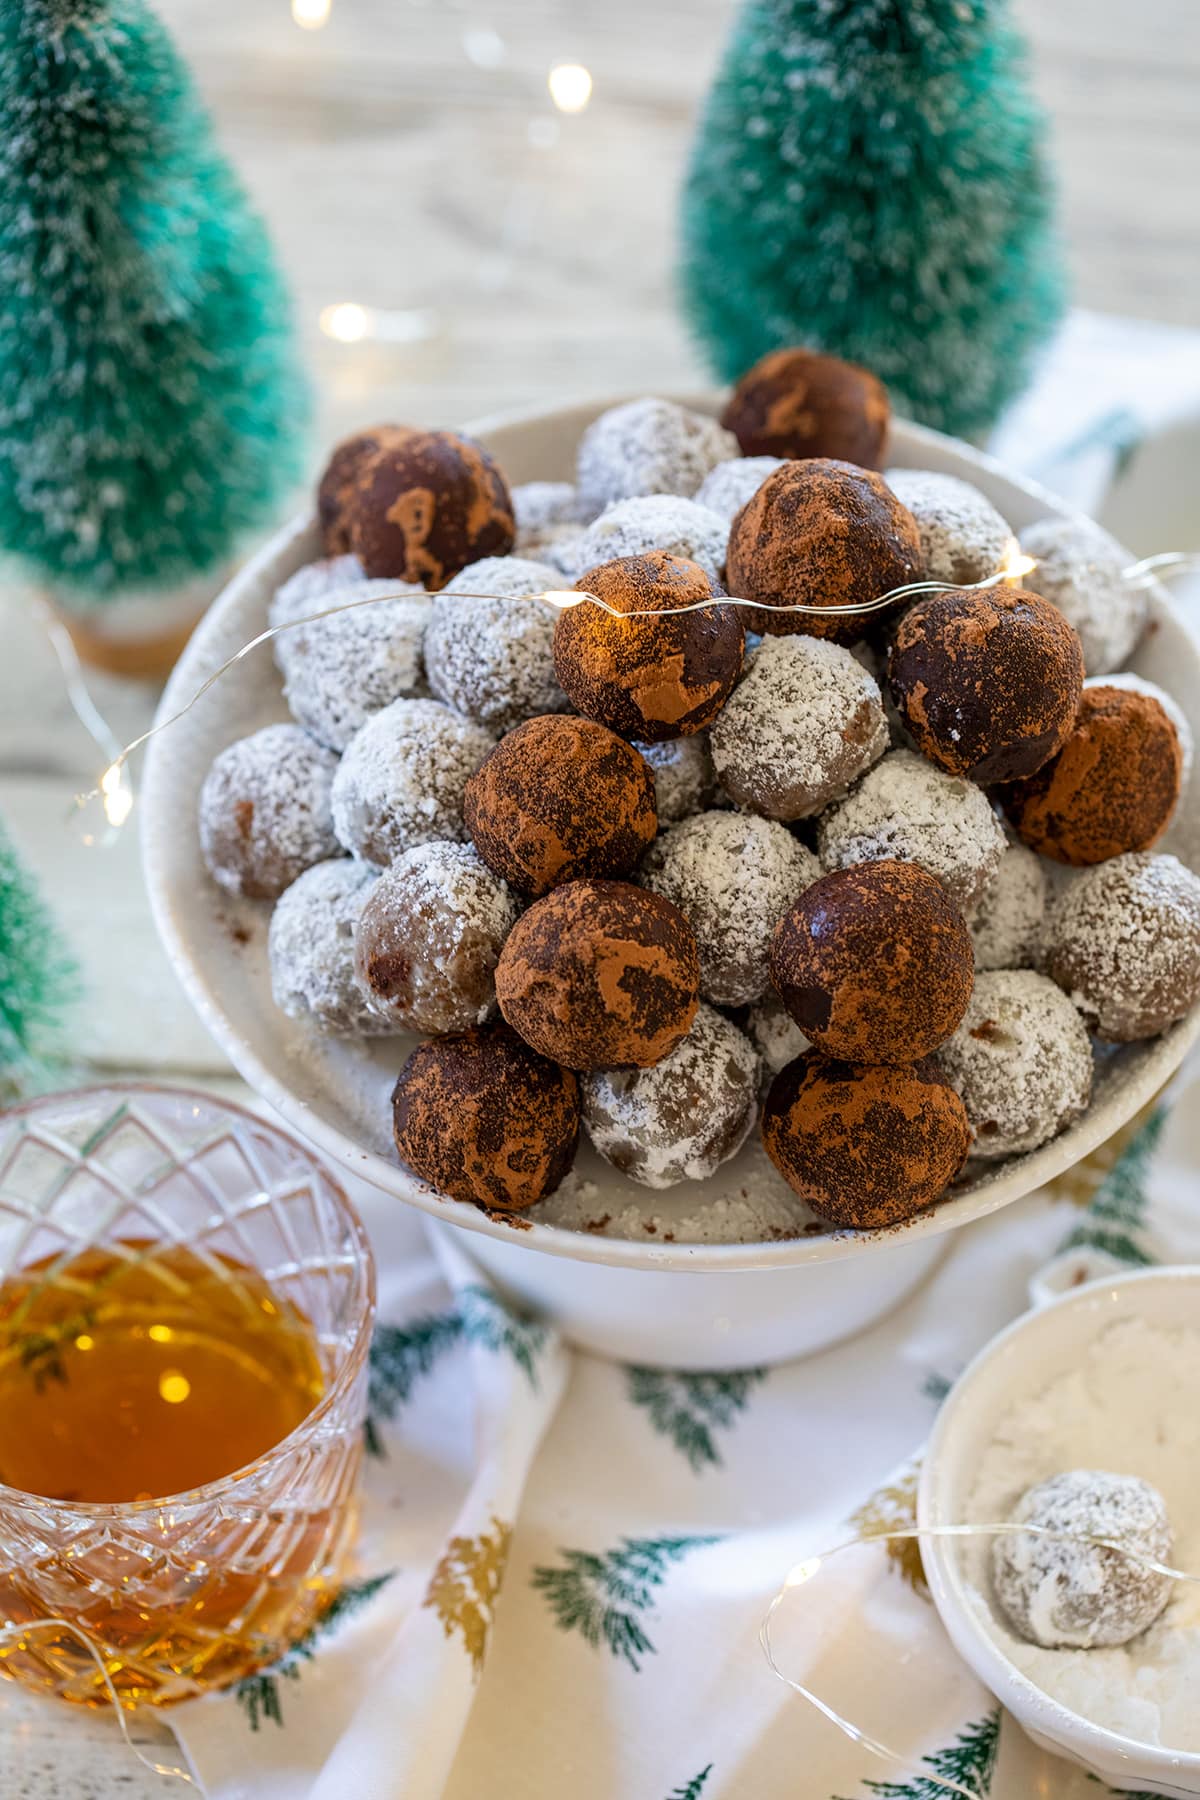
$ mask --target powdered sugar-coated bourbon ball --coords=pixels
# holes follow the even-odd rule
[[[553,657],[555,613],[534,595],[561,587],[562,575],[550,566],[513,556],[491,558],[467,566],[436,597],[425,638],[424,652],[429,684],[436,696],[480,724],[502,733],[534,715],[564,711],[567,703],[555,675]]]
[[[343,598],[377,602],[293,627],[276,640],[277,661],[284,677],[284,696],[295,719],[324,744],[342,751],[366,722],[394,700],[417,692],[423,680],[423,642],[432,607],[424,590],[398,581],[362,581],[345,592]],[[336,604],[335,596],[329,595],[324,604]]]
[[[811,1050],[784,1068],[771,1085],[762,1111],[762,1137],[768,1155],[782,1176],[819,1217],[840,1228],[869,1229],[898,1225],[938,1199],[963,1166],[972,1138],[962,1102],[931,1059],[907,1067],[858,1065],[830,1060]]]
[[[1171,1578],[1146,1567],[1143,1558],[1169,1565],[1173,1552],[1173,1535],[1165,1503],[1157,1490],[1139,1477],[1094,1470],[1069,1470],[1036,1484],[1022,1495],[1012,1512],[1012,1523],[1036,1527],[1047,1536],[1013,1532],[994,1537],[991,1547],[992,1582],[997,1603],[1018,1636],[1048,1649],[1087,1649],[1125,1644],[1149,1628],[1167,1607],[1174,1585]]]
[[[596,596],[561,613],[555,629],[554,658],[558,679],[577,710],[625,737],[649,743],[689,735],[710,725],[741,674],[745,634],[737,610],[719,605],[710,579],[698,565],[659,550],[641,556],[626,557],[589,570],[576,589]]]
[[[704,1180],[739,1150],[756,1120],[759,1058],[746,1035],[715,1009],[702,1004],[685,1039],[665,1058],[650,1069],[589,1071],[581,1076],[583,1120],[594,1147],[619,1171],[648,1188],[665,1189],[686,1180]]]
[[[723,789],[741,807],[785,822],[810,817],[846,794],[852,783],[888,749],[890,738],[879,687],[848,649],[827,640],[798,635],[765,638],[747,659],[746,672],[710,728],[714,763]]]
[[[354,493],[367,463],[383,449],[397,447],[411,433],[409,427],[386,424],[366,428],[341,441],[334,449],[318,484],[317,497],[318,522],[326,555],[332,557],[343,555],[350,549],[349,517]]]
[[[396,577],[436,591],[468,563],[511,551],[516,534],[511,499],[502,471],[480,444],[448,432],[412,431],[396,444],[383,447],[361,467],[355,482],[349,510],[350,548],[360,558],[368,577]]]
[[[1073,1004],[1052,981],[1030,969],[990,971],[979,974],[962,1022],[936,1059],[963,1102],[975,1136],[971,1154],[982,1159],[993,1160],[1034,1150],[1052,1138],[1086,1110],[1092,1093],[1093,1059],[1088,1034]]]
[[[898,748],[881,758],[845,800],[831,807],[821,818],[818,829],[819,853],[827,870],[886,858],[917,863],[944,883],[959,907],[967,911],[980,898],[999,866],[1006,842],[1001,824],[982,790],[971,783],[943,772],[912,751]]]
[[[712,806],[717,790],[717,781],[708,732],[672,739],[655,744],[635,743],[633,747],[638,750],[650,767],[653,775],[657,816],[660,826],[669,825]]]
[[[856,364],[801,347],[787,347],[768,353],[740,378],[722,414],[722,423],[736,435],[744,456],[775,455],[786,458],[836,458],[872,469],[881,469],[886,453],[890,421],[890,404],[886,388],[872,373]]]
[[[539,560],[543,549],[553,546],[565,531],[580,531],[590,516],[581,503],[577,489],[569,482],[539,480],[517,485],[511,491],[517,537],[514,549],[516,555],[535,560]]]
[[[616,501],[649,494],[672,494],[692,497],[706,475],[718,463],[738,454],[737,440],[715,420],[667,400],[649,397],[622,404],[601,414],[585,431],[578,447],[577,486],[581,504],[596,513]]]
[[[761,998],[748,1008],[746,1016],[746,1029],[761,1056],[765,1070],[770,1078],[812,1046],[772,988],[768,988]]]
[[[888,469],[885,480],[917,522],[927,578],[957,587],[981,581],[1006,565],[1010,552],[1016,549],[1016,535],[998,511],[979,489],[955,476],[932,471],[909,469]]]
[[[735,515],[757,491],[765,479],[781,466],[784,459],[777,456],[735,457],[719,464],[707,475],[695,495],[696,503],[719,515],[725,522],[727,530]]]
[[[1021,534],[1021,549],[1038,562],[1026,579],[1029,586],[1060,609],[1080,635],[1088,675],[1101,675],[1122,667],[1132,654],[1145,628],[1148,609],[1147,591],[1123,580],[1123,571],[1135,558],[1094,521],[1078,516],[1042,520]]]
[[[1020,838],[1040,854],[1073,866],[1092,865],[1122,853],[1149,849],[1162,836],[1172,818],[1181,791],[1183,759],[1178,733],[1157,699],[1128,689],[1099,684],[1084,691],[1073,728],[1056,755],[1026,780],[1012,783],[999,790],[1005,810]]]
[[[973,947],[964,920],[941,882],[915,864],[880,860],[833,872],[812,883],[776,924],[770,947],[770,978],[783,1003],[814,1046],[824,1054],[855,1062],[905,1064],[920,1060],[950,1038],[962,1020],[974,985]]]
[[[585,528],[578,538],[560,548],[558,558],[561,567],[585,583],[589,570],[614,560],[660,551],[697,563],[716,587],[720,588],[728,536],[728,523],[724,518],[693,500],[667,494],[652,494],[614,503]]]
[[[205,862],[216,883],[231,894],[253,899],[274,899],[309,867],[340,852],[330,812],[337,758],[297,725],[276,723],[230,745],[218,755],[204,781],[199,798],[199,836]]]
[[[331,597],[340,595],[343,590],[359,587],[367,579],[358,558],[347,554],[317,560],[303,566],[276,588],[268,608],[268,623],[273,628],[293,622],[337,602]],[[281,649],[287,646],[292,634],[286,632],[275,641],[274,653],[278,662]],[[350,599],[358,596],[347,593],[344,598]]]
[[[465,841],[463,803],[467,782],[494,746],[493,735],[434,700],[400,699],[372,717],[351,740],[333,782],[332,803],[334,827],[339,843],[365,860],[384,868],[409,847],[439,839]]]
[[[341,857],[319,863],[298,877],[281,895],[272,914],[267,945],[274,1004],[290,1018],[313,1025],[319,1031],[350,1037],[388,1035],[397,1028],[377,1007],[355,977],[354,935],[358,920],[375,883],[374,871],[353,858]]]
[[[974,944],[976,970],[1023,969],[1032,967],[1047,902],[1047,881],[1044,863],[1031,851],[1014,838],[1008,842],[995,873],[965,918]]]
[[[579,1086],[575,1074],[538,1055],[503,1023],[497,1022],[418,1045],[403,1067],[392,1096],[394,1138],[401,1161],[442,1194],[497,1212],[518,1211],[553,1193],[573,1165],[579,1134]]]
[[[917,524],[878,473],[835,459],[790,460],[769,476],[733,520],[726,554],[726,588],[762,608],[806,605],[817,612],[760,611],[747,618],[747,627],[776,635],[803,633],[849,644],[861,637],[871,614],[824,611],[829,608],[860,607],[920,578],[923,568]]]
[[[486,866],[471,845],[437,841],[417,846],[403,853],[378,880],[364,906],[355,935],[355,963],[359,979],[378,1007],[393,1021],[394,1029],[439,1033],[460,1031],[485,1022],[495,1005],[494,971],[500,950],[520,911],[510,888]]]
[[[464,819],[473,842],[487,865],[524,895],[538,896],[561,884],[585,876],[617,877],[631,872],[657,832],[653,777],[646,762],[632,746],[592,720],[550,714],[531,719],[507,734],[467,784]]]
[[[1017,780],[1033,774],[1061,749],[1071,733],[1079,709],[1084,673],[1082,652],[1077,634],[1058,609],[1034,593],[1003,587],[973,593],[956,591],[921,598],[902,617],[889,656],[888,682],[903,723],[922,753],[952,774],[987,783]]]
[[[691,922],[700,948],[701,994],[716,1005],[741,1006],[759,999],[767,985],[770,936],[776,922],[820,872],[815,858],[782,824],[750,815],[710,810],[686,819],[660,834],[643,861],[640,877],[648,887],[672,901]]]
[[[1130,854],[1118,856],[1084,872],[1050,905],[1037,954],[1039,966],[1068,995],[1090,1028],[1109,1041],[1128,1042],[1154,1036],[1185,1016],[1200,997],[1200,878],[1171,855]]]
[[[510,1025],[539,1052],[574,1070],[652,1067],[672,1052],[690,1030],[697,1009],[699,968],[695,936],[679,909],[661,896],[623,882],[575,880],[533,903],[509,934],[496,969],[496,991],[502,1013]]]

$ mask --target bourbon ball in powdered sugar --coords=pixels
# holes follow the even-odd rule
[[[746,1030],[761,1056],[766,1076],[770,1078],[810,1047],[810,1043],[773,989],[768,988],[761,998],[748,1007],[745,1018]]]
[[[1031,588],[1060,609],[1080,636],[1088,675],[1102,675],[1122,667],[1130,658],[1145,628],[1148,610],[1148,591],[1124,580],[1123,570],[1135,560],[1109,533],[1086,517],[1048,517],[1021,533],[1021,549],[1036,560],[1037,567],[1025,578]]]
[[[1086,1110],[1092,1092],[1093,1056],[1087,1032],[1072,1002],[1046,977],[1029,969],[980,972],[964,1016],[955,1034],[939,1051],[936,1059],[962,1100],[974,1133],[973,1156],[993,1160],[1032,1151],[1051,1139]]]
[[[660,826],[668,825],[707,809],[713,805],[717,792],[717,780],[708,733],[702,732],[693,736],[671,739],[655,744],[635,743],[633,747],[641,754],[651,769],[654,781],[656,808]]]
[[[384,868],[411,846],[443,839],[465,841],[463,805],[467,782],[494,746],[494,736],[437,701],[401,698],[376,715],[354,736],[337,770],[332,793],[333,824],[339,843],[365,860]]]
[[[1171,855],[1135,853],[1116,857],[1080,874],[1050,906],[1042,932],[1038,955],[1039,967],[1068,995],[1090,1029],[1109,1042],[1132,1042],[1156,1035],[1184,1017],[1200,997],[1200,878]]]
[[[424,590],[396,581],[363,581],[343,593],[346,600],[374,602],[290,629],[276,641],[278,663],[284,677],[284,696],[295,719],[321,741],[340,752],[368,720],[396,699],[416,694],[423,682],[423,643],[432,605]],[[337,603],[337,596],[330,594],[312,610]]]
[[[696,502],[717,514],[729,525],[735,515],[772,473],[782,465],[783,458],[768,455],[734,458],[719,464],[706,476],[695,496]]]
[[[367,580],[359,559],[349,553],[323,559],[304,565],[275,589],[268,610],[268,622],[272,629],[287,624],[323,609],[345,590],[359,587]],[[277,663],[291,637],[291,632],[284,632],[275,642],[273,648]],[[350,600],[358,596],[347,593],[345,597]]]
[[[803,636],[765,638],[748,658],[746,672],[710,729],[713,758],[722,787],[739,806],[777,820],[792,821],[819,814],[832,801],[844,797],[852,783],[888,749],[889,734],[879,687],[849,650],[825,640]]]
[[[661,550],[698,564],[717,588],[722,581],[729,524],[720,515],[692,500],[672,495],[649,495],[618,502],[609,507],[572,542],[560,546],[556,555],[560,566],[585,583],[588,570],[611,561]]]
[[[355,964],[360,981],[378,1009],[392,1019],[394,1028],[436,1033],[460,1031],[485,1022],[495,1006],[494,970],[502,947],[520,912],[515,894],[486,866],[471,845],[437,841],[405,851],[377,881],[364,907],[355,932]]]
[[[702,1004],[685,1039],[667,1057],[650,1069],[590,1071],[581,1077],[583,1120],[594,1147],[621,1173],[649,1188],[664,1189],[686,1180],[704,1180],[738,1151],[749,1134],[757,1117],[758,1055],[746,1035],[715,1009]]]
[[[562,575],[547,564],[511,557],[485,559],[459,572],[434,599],[423,648],[429,683],[437,697],[478,723],[501,734],[534,715],[565,711],[566,699],[555,676],[553,657],[555,613],[535,596],[561,586]]]
[[[933,471],[892,468],[886,472],[886,482],[917,522],[927,578],[957,588],[981,581],[1005,566],[1018,544],[1010,526],[980,490],[957,477]]]
[[[283,1013],[322,1032],[350,1037],[378,1036],[392,1033],[397,1028],[361,986],[355,975],[354,934],[363,908],[377,880],[373,869],[355,859],[342,857],[317,864],[296,879],[280,897],[273,911],[267,940],[273,999]]]
[[[340,852],[330,809],[338,759],[297,725],[276,723],[232,744],[218,755],[204,781],[199,798],[199,834],[203,856],[213,879],[229,893],[251,899],[274,899],[309,867]]]
[[[674,494],[690,498],[713,467],[738,454],[737,438],[711,418],[666,400],[646,397],[607,410],[586,429],[579,444],[577,460],[577,486],[582,505],[598,512],[613,502],[647,494]]]
[[[1048,888],[1046,866],[1040,858],[1014,838],[1010,838],[998,868],[965,919],[974,944],[975,967],[979,970],[1022,969],[1033,967],[1039,934],[1046,910]]]
[[[643,860],[640,879],[678,906],[694,929],[700,947],[701,994],[716,1005],[741,1006],[757,1000],[767,987],[770,936],[777,920],[820,872],[815,858],[782,824],[750,815],[711,811],[686,819],[663,832]]]

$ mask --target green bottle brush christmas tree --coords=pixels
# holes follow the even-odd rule
[[[799,343],[863,363],[886,383],[900,412],[956,434],[982,433],[1028,382],[1032,355],[1059,317],[1063,298],[1040,116],[1026,83],[1022,45],[1003,0],[748,0],[737,21],[700,124],[683,197],[683,305],[720,376],[734,380],[769,349]]]
[[[71,989],[77,982],[77,972],[42,901],[35,882],[21,862],[4,826],[0,821],[0,1107],[50,1084],[64,1047],[63,1022]]]
[[[166,31],[140,0],[0,0],[0,551],[15,555],[29,573],[77,605],[175,585],[222,564],[247,531],[262,525],[300,472],[308,397],[296,360],[286,294],[261,223],[212,140],[210,122]]]

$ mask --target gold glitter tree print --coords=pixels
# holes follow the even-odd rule
[[[855,1528],[860,1539],[865,1540],[889,1531],[906,1529],[915,1526],[919,1468],[914,1465],[895,1482],[882,1487],[851,1515],[849,1523]],[[928,1591],[918,1540],[914,1537],[890,1541],[884,1545],[889,1560],[915,1593],[927,1598]]]
[[[424,1604],[436,1610],[448,1638],[460,1632],[476,1678],[481,1673],[498,1595],[502,1586],[512,1535],[512,1527],[493,1516],[491,1529],[475,1537],[452,1537],[432,1576]]]

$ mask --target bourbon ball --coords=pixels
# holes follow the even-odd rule
[[[938,472],[908,468],[887,470],[886,481],[917,522],[927,578],[956,588],[981,581],[1005,565],[1016,544],[1015,532],[979,488],[954,476]]]
[[[1058,609],[1035,594],[1020,589],[996,588],[979,592],[949,592],[920,599],[902,618],[889,657],[888,683],[903,724],[922,754],[950,773],[985,784],[1018,780],[1033,774],[1062,748],[1074,726],[1083,689],[1083,654],[1077,634]]]
[[[1071,1000],[1048,978],[1030,969],[981,972],[960,1027],[938,1052],[938,1063],[963,1100],[974,1135],[972,1154],[982,1160],[995,1160],[1032,1151],[1051,1139],[1087,1109],[1092,1093],[1093,1055],[1087,1031]]]
[[[704,729],[718,713],[742,673],[745,633],[736,609],[706,603],[696,612],[674,613],[670,609],[715,601],[716,589],[699,565],[660,550],[644,555],[620,558],[590,569],[575,587],[594,596],[603,604],[586,601],[561,613],[555,629],[554,660],[559,682],[578,711],[625,737],[652,743],[689,735]],[[646,612],[664,617],[615,618],[607,607],[621,614]]]
[[[518,903],[508,886],[485,865],[471,846],[450,842],[437,842],[414,847],[402,854],[378,880],[364,906],[356,928],[354,950],[358,979],[378,1010],[392,1020],[393,1028],[436,1033],[457,1032],[485,1022],[495,1005],[494,969],[502,946],[519,913]]]
[[[1102,685],[1084,690],[1074,728],[1058,754],[1027,780],[1001,789],[1004,807],[1020,838],[1034,850],[1058,862],[1078,866],[1097,864],[1122,853],[1149,849],[1167,829],[1179,798],[1184,760],[1177,730],[1161,704],[1150,695],[1123,688]]]
[[[317,495],[318,522],[326,557],[338,557],[350,549],[350,516],[353,497],[367,463],[381,451],[397,447],[412,432],[410,427],[385,424],[366,428],[341,441],[334,449],[318,484]]]
[[[324,1033],[349,1037],[387,1036],[397,1028],[355,978],[354,933],[364,906],[377,882],[374,870],[349,856],[324,861],[310,868],[284,891],[272,913],[268,937],[268,954],[273,1002],[286,1016]]]
[[[714,419],[665,399],[645,397],[606,410],[589,425],[580,440],[577,456],[577,482],[579,503],[590,518],[615,502],[651,493],[691,497],[713,466],[737,454],[737,440]]]
[[[919,1061],[952,1036],[966,1011],[974,983],[974,950],[968,928],[942,883],[912,862],[880,861],[832,872],[811,884],[776,925],[770,948],[771,979],[787,1010],[816,1049],[828,1056],[861,1063],[905,1064]]]
[[[437,590],[468,563],[510,552],[516,536],[511,496],[499,467],[481,445],[447,432],[412,431],[397,443],[383,446],[359,468],[349,506],[349,547],[360,559],[368,577],[393,577]]]
[[[736,435],[744,457],[771,455],[787,458],[834,458],[875,470],[882,468],[886,454],[890,421],[890,404],[886,388],[872,373],[856,364],[799,346],[770,351],[740,378],[722,414],[722,424]]]
[[[575,1074],[538,1055],[502,1022],[423,1043],[407,1058],[392,1095],[394,1140],[401,1161],[441,1194],[499,1212],[519,1211],[552,1193],[572,1167],[578,1142],[580,1118],[579,1084]]]
[[[1105,1040],[1122,1043],[1153,1037],[1186,1016],[1200,997],[1200,878],[1171,855],[1127,854],[1091,868],[1073,880],[1048,911],[1039,946],[1039,967],[1068,995],[1089,1027]]]
[[[276,723],[234,743],[218,755],[205,778],[199,798],[199,832],[202,854],[212,877],[227,893],[251,899],[275,899],[310,866],[340,853],[332,817],[332,790],[339,760],[297,725]]]
[[[604,563],[660,550],[700,566],[718,590],[724,565],[729,526],[727,520],[698,502],[675,495],[653,494],[616,502],[604,510],[571,544],[562,546],[557,561],[575,579]]]
[[[356,856],[384,868],[410,846],[442,839],[463,841],[467,835],[462,811],[468,780],[494,746],[493,735],[434,700],[398,699],[369,719],[350,741],[332,783],[333,826],[339,842]]]
[[[1045,518],[1021,534],[1021,547],[1038,564],[1029,577],[1033,588],[1063,612],[1081,638],[1088,675],[1100,676],[1121,668],[1130,658],[1147,624],[1149,591],[1124,579],[1124,569],[1134,561],[1133,555],[1099,525],[1083,516]]]
[[[696,503],[715,513],[725,521],[727,531],[735,515],[749,500],[767,477],[780,467],[784,459],[776,456],[736,457],[717,465],[706,477],[695,495]]]
[[[540,897],[559,885],[587,876],[616,877],[631,873],[657,831],[654,775],[635,748],[598,723],[570,715],[550,714],[532,718],[506,735],[467,782],[464,810],[467,830],[484,863],[522,894]]]
[[[962,1167],[972,1140],[963,1102],[929,1059],[910,1066],[862,1065],[832,1060],[810,1050],[783,1069],[771,1085],[763,1109],[762,1135],[767,1154],[785,1180],[819,1217],[839,1228],[872,1229],[896,1226],[937,1200]]]
[[[756,603],[756,607],[861,607],[921,577],[923,566],[918,525],[878,473],[837,460],[820,458],[788,462],[768,477],[734,519],[727,548],[726,585],[730,593]],[[776,635],[803,633],[849,644],[862,636],[870,614],[755,610],[746,627]]]
[[[554,616],[536,597],[541,591],[561,587],[562,575],[548,565],[509,555],[470,565],[448,583],[433,602],[423,647],[428,682],[437,697],[478,723],[501,733],[537,714],[563,711],[567,704],[555,677],[553,662]]]
[[[619,881],[574,881],[537,900],[519,920],[505,943],[496,970],[496,992],[504,1018],[533,1048],[572,1069],[651,1067],[670,1054],[689,1032],[699,1004],[699,959],[695,935],[679,909],[658,895]]]
[[[1028,969],[1033,966],[1039,932],[1045,915],[1047,900],[1046,864],[1030,850],[1014,838],[1007,844],[995,873],[965,918],[974,944],[976,970],[983,971]]]

